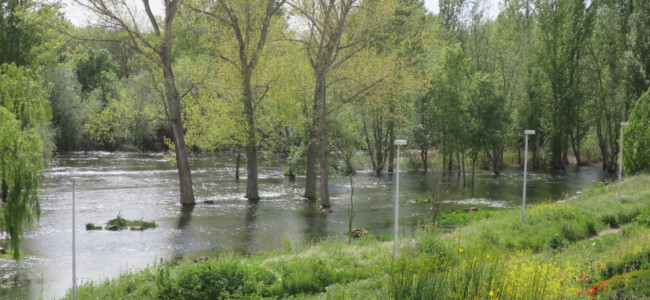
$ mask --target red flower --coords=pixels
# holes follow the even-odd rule
[[[600,286],[596,285],[595,286],[594,285],[592,289],[594,292],[595,293],[598,291],[599,287]]]
[[[606,282],[603,282],[599,285],[601,286],[605,286],[606,284]]]
[[[583,282],[586,280],[583,278],[581,278],[580,281]]]
[[[582,295],[582,292],[578,291],[580,292],[577,292],[577,295]]]

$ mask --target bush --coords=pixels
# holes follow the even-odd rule
[[[249,266],[244,266],[234,257],[179,266],[171,275],[167,268],[163,267],[159,270],[157,281],[160,299],[242,299],[261,298],[262,291],[261,285],[272,283],[276,279],[269,271]]]
[[[620,226],[619,219],[617,215],[611,214],[606,214],[601,217],[602,222],[609,226],[611,228],[619,228]]]
[[[638,99],[632,112],[629,119],[630,124],[625,130],[625,135],[624,168],[627,173],[632,174],[650,171],[650,89]]]

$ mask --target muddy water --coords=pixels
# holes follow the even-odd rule
[[[41,199],[42,213],[39,224],[25,236],[22,249],[30,256],[20,261],[0,260],[0,299],[51,299],[63,296],[72,285],[72,186],[70,179],[75,177],[77,273],[78,282],[97,281],[151,265],[160,260],[180,257],[190,252],[208,252],[215,249],[223,249],[246,253],[282,249],[284,239],[296,244],[322,239],[327,236],[342,236],[346,230],[351,189],[348,176],[331,176],[330,190],[334,212],[329,215],[320,214],[319,204],[302,199],[304,176],[291,181],[282,175],[282,160],[265,158],[260,167],[260,191],[262,199],[257,203],[251,203],[244,198],[245,180],[234,181],[234,156],[225,154],[195,157],[192,161],[193,179],[198,204],[191,210],[185,210],[178,204],[177,171],[161,154],[111,153],[95,152],[69,154],[61,157],[43,174],[41,182]],[[401,210],[404,234],[411,234],[417,217],[430,215],[430,206],[415,201],[431,196],[433,189],[439,198],[454,202],[479,203],[500,207],[515,207],[521,202],[521,170],[509,170],[496,179],[489,173],[477,174],[475,188],[462,190],[458,177],[444,177],[435,172],[404,171],[400,173]],[[365,227],[375,234],[390,234],[392,227],[392,208],[394,180],[392,175],[375,176],[372,172],[363,170],[353,177],[355,208],[354,227]],[[559,174],[532,172],[529,176],[527,203],[558,200],[604,177],[598,167],[584,167]],[[85,231],[85,223],[92,222],[101,226],[119,214],[128,219],[155,220],[158,228],[146,231]],[[211,199],[215,204],[202,204]]]

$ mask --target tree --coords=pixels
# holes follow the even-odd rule
[[[470,98],[468,110],[469,117],[470,137],[469,142],[471,150],[474,154],[472,167],[474,168],[476,161],[476,153],[483,150],[492,163],[492,170],[495,175],[499,175],[502,168],[502,161],[503,153],[505,149],[506,127],[510,120],[508,112],[506,109],[506,102],[504,97],[496,93],[496,89],[493,84],[491,78],[481,73],[477,73],[472,80],[472,85],[470,93]]]
[[[626,73],[627,55],[611,55],[611,53],[623,53],[628,52],[627,36],[629,29],[627,25],[631,10],[629,1],[602,1],[594,25],[594,33],[587,43],[587,52],[585,68],[585,96],[589,101],[588,109],[591,117],[591,124],[594,128],[601,157],[603,170],[612,173],[618,170],[617,158],[619,154],[619,145],[618,141],[619,131],[619,122],[627,115],[637,97],[632,78],[633,74]]]
[[[180,6],[180,0],[164,0],[164,15],[161,20],[154,15],[149,0],[142,0],[143,9],[147,16],[148,24],[143,24],[142,20],[136,19],[137,11],[124,1],[102,0],[74,0],[99,16],[106,25],[118,28],[123,32],[123,38],[119,40],[127,47],[132,49],[157,66],[163,77],[167,116],[171,126],[180,185],[180,202],[184,205],[191,205],[195,204],[188,154],[186,147],[183,124],[181,116],[181,95],[177,87],[174,73],[173,62],[174,21]]]
[[[547,114],[549,128],[547,128],[550,142],[551,166],[555,168],[563,169],[566,165],[570,140],[578,163],[580,165],[580,143],[586,132],[584,124],[584,98],[579,88],[581,82],[580,63],[585,51],[585,44],[591,33],[593,21],[595,3],[587,6],[585,0],[539,0],[536,4],[538,16],[538,29],[539,47],[536,54],[540,65],[547,78],[551,94]]]
[[[630,125],[625,129],[624,150],[624,158],[623,162],[626,173],[633,174],[650,171],[650,90],[649,90],[637,100],[629,119]]]
[[[328,184],[328,140],[327,115],[329,111],[327,103],[327,89],[333,84],[351,78],[329,78],[332,71],[340,67],[366,47],[373,36],[371,33],[379,30],[393,12],[392,1],[371,1],[363,2],[356,0],[326,1],[307,0],[296,0],[287,2],[302,19],[305,28],[304,32],[299,32],[296,40],[301,43],[308,57],[313,72],[314,88],[313,102],[311,109],[313,120],[309,127],[305,197],[309,199],[316,199],[316,165],[317,157],[320,164],[321,198],[321,204],[325,209],[330,207]],[[341,103],[346,103],[359,96],[372,87],[372,84],[354,92]],[[364,9],[359,11],[360,4]]]
[[[225,53],[219,53],[219,57],[236,66],[240,74],[241,100],[246,126],[246,140],[245,145],[247,161],[247,185],[246,198],[253,200],[259,200],[257,160],[258,139],[256,128],[255,105],[267,94],[263,91],[257,91],[253,84],[253,78],[266,44],[272,25],[283,17],[278,13],[286,0],[245,0],[241,1],[215,0],[204,4],[212,10],[196,9],[224,24],[235,41],[238,49],[233,58]],[[256,12],[257,8],[264,8],[262,13]]]
[[[0,65],[0,229],[9,233],[11,247],[14,251],[14,258],[18,259],[20,255],[20,239],[26,227],[30,225],[40,214],[40,207],[38,195],[39,187],[39,174],[43,166],[44,136],[48,128],[50,119],[50,112],[45,91],[42,87],[41,79],[34,72],[22,67],[17,67],[13,65]]]

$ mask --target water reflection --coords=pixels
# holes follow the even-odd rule
[[[257,226],[256,220],[257,218],[258,204],[258,200],[253,201],[248,201],[246,210],[244,231],[243,234],[244,248],[241,252],[247,255],[252,254],[256,252],[255,243],[255,230]]]
[[[318,202],[309,200],[304,200],[304,205],[302,215],[303,215],[305,224],[303,234],[304,232],[304,239],[310,242],[316,242],[321,240],[327,236],[327,218],[330,214],[321,212],[321,206]]]

